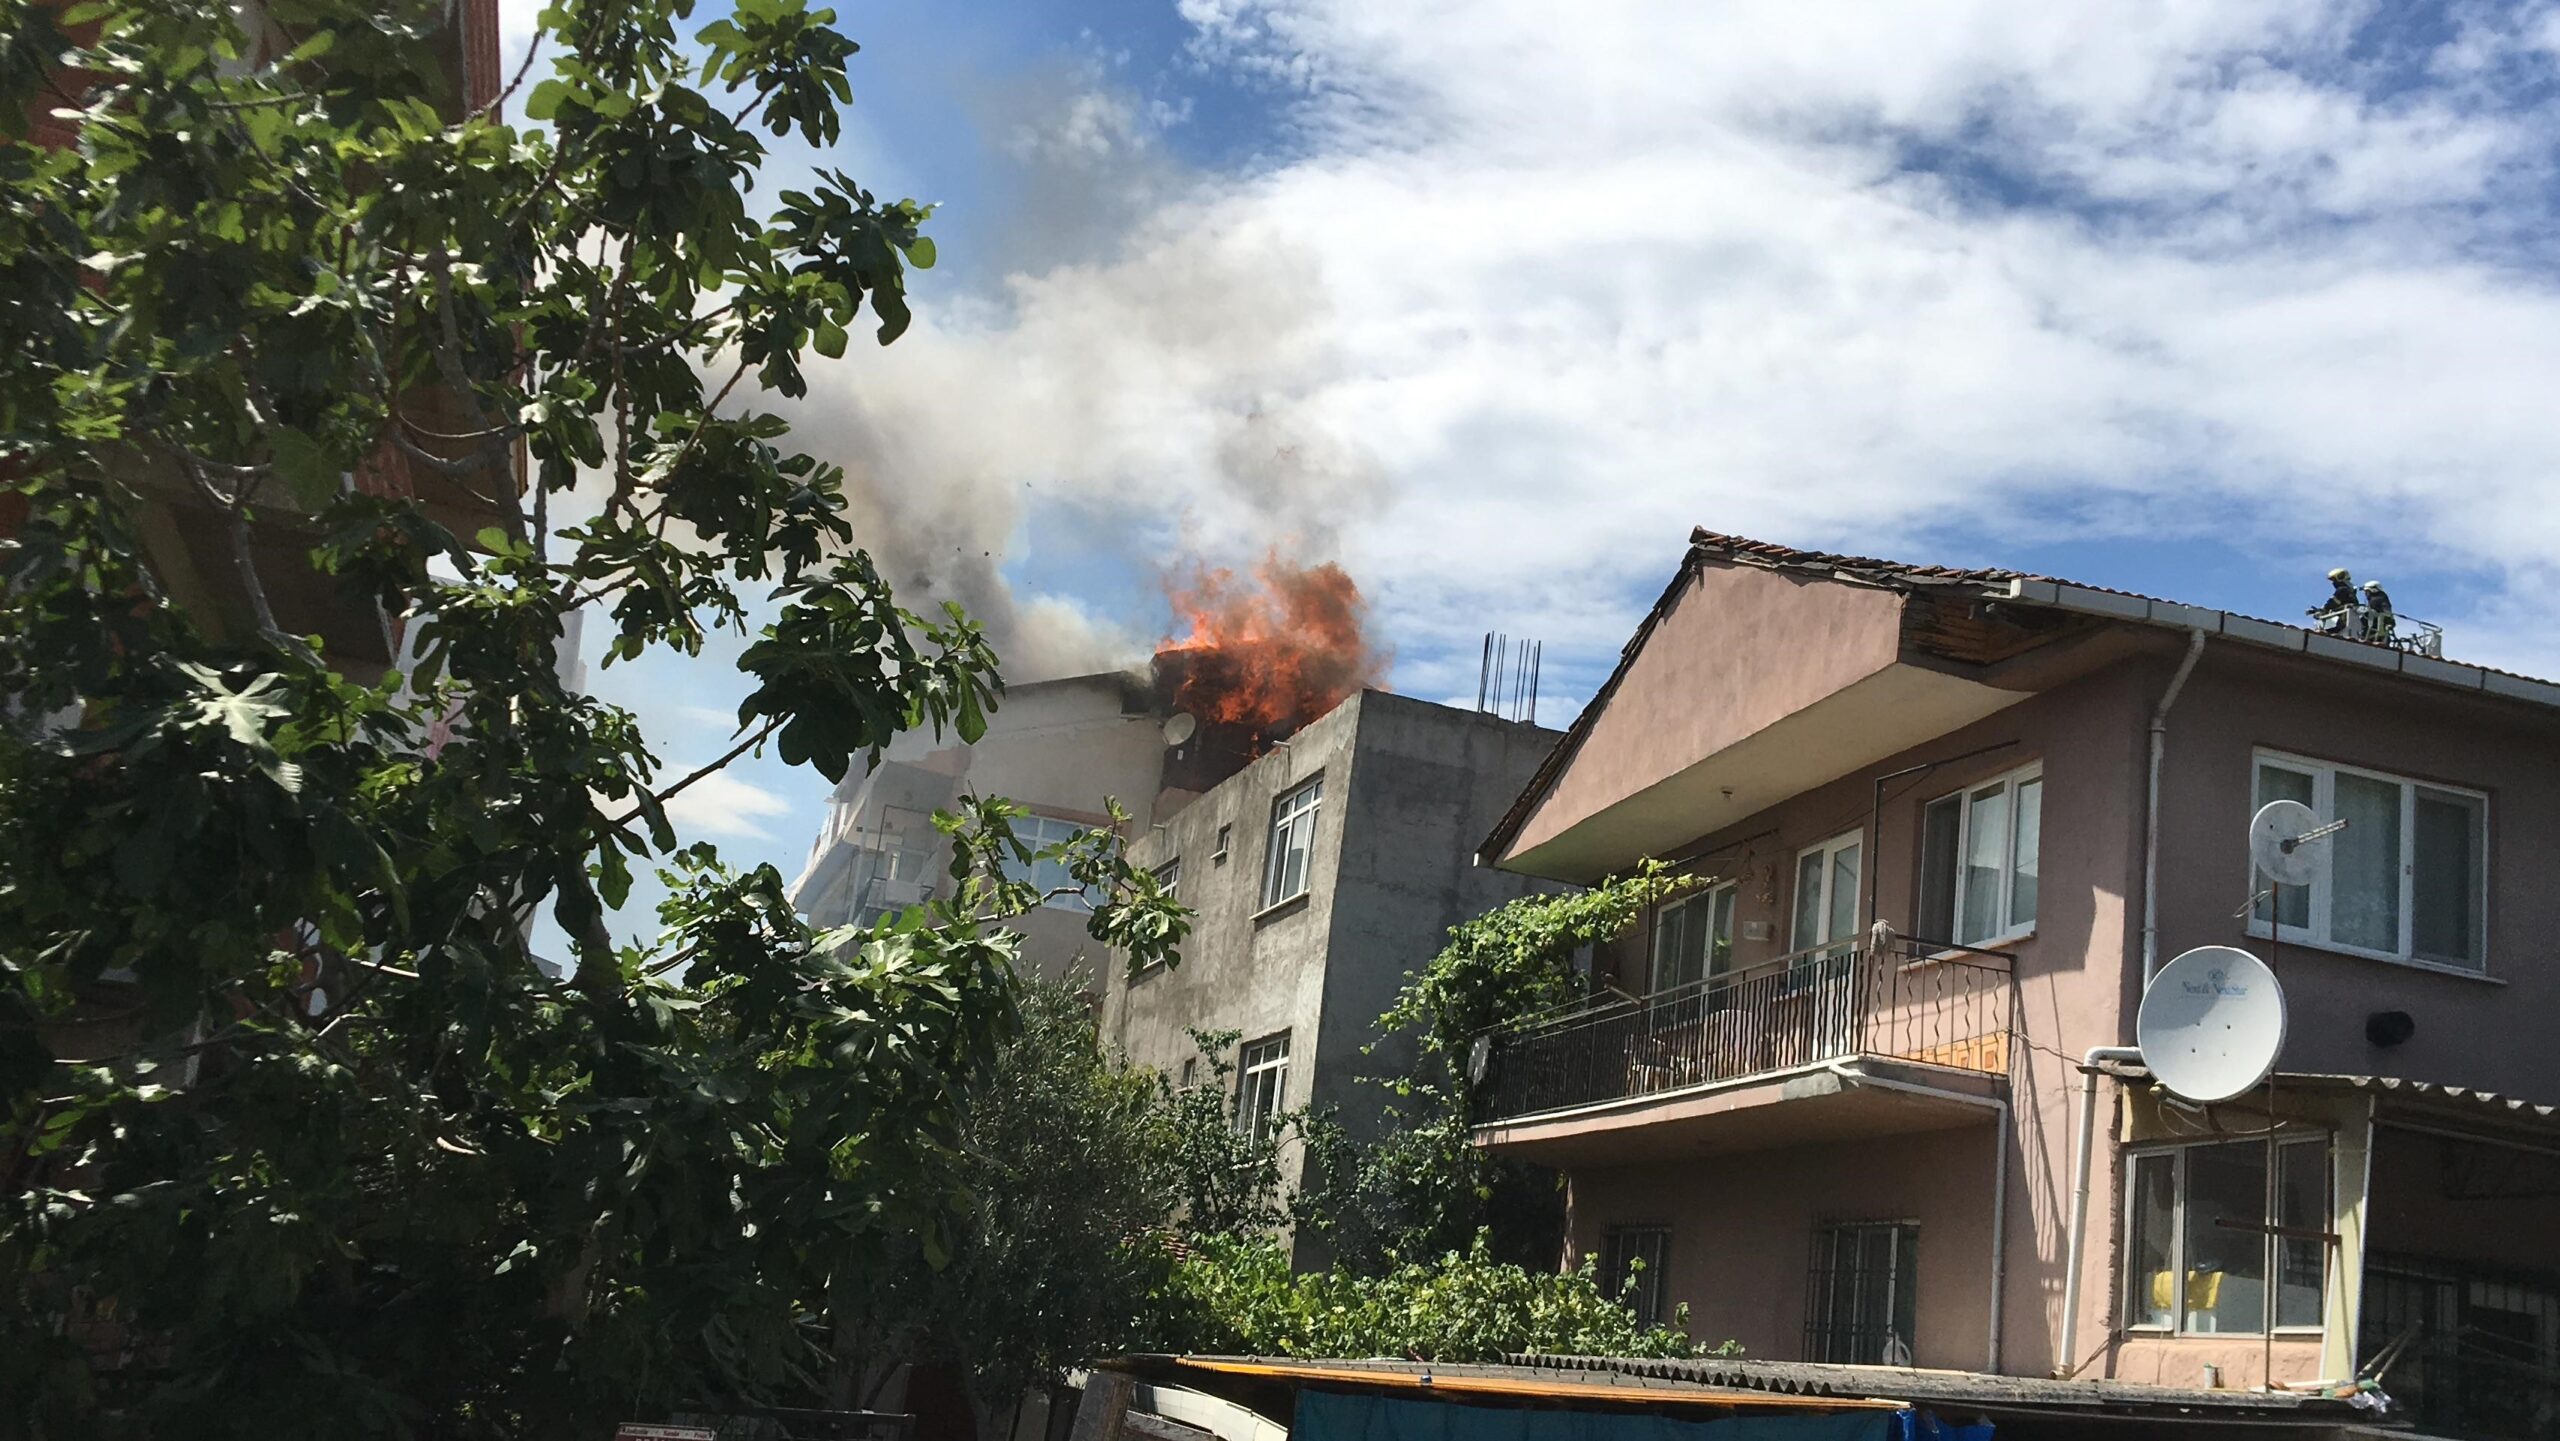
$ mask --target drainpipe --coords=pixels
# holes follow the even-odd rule
[[[2168,716],[2203,651],[2208,634],[2202,628],[2191,629],[2189,643],[2180,664],[2152,714],[2150,725],[2143,889],[2144,895],[2142,942],[2143,973],[2146,983],[2157,970],[2157,909],[2156,900],[2160,818],[2160,798]]]
[[[2074,1189],[2066,1252],[2066,1271],[2060,1339],[2054,1370],[2055,1377],[2068,1380],[2079,1368],[2076,1348],[2087,1224],[2096,1103],[2096,1079],[2102,1065],[2111,1062],[2138,1066],[2143,1058],[2138,1048],[2118,1046],[2093,1047],[2085,1054],[2080,1070],[2079,1112],[2074,1147]]]
[[[1956,1101],[1993,1109],[1997,1114],[1989,1276],[1989,1312],[1986,1371],[1992,1375],[2000,1374],[2003,1343],[2003,1295],[2005,1275],[2005,1200],[2008,1181],[2012,1111],[2006,1098],[1978,1096],[1875,1076],[1855,1069],[1845,1062],[1834,1062],[1827,1068],[1849,1084]]]

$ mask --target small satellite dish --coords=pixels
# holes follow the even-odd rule
[[[2228,1101],[2255,1088],[2272,1071],[2285,1039],[2287,1009],[2274,972],[2252,954],[2232,947],[2210,946],[2187,951],[2164,965],[2145,988],[2136,1021],[2136,1042],[2151,1073],[2173,1093],[2190,1101],[2207,1104]]]
[[[2317,853],[2302,839],[2322,829],[2322,824],[2312,808],[2293,800],[2275,800],[2258,809],[2248,831],[2250,854],[2259,871],[2278,884],[2290,886],[2310,885],[2316,869]]]
[[[1177,711],[1167,718],[1163,726],[1162,731],[1165,744],[1169,747],[1179,746],[1191,739],[1197,731],[1197,718],[1188,712]]]
[[[1470,1084],[1481,1085],[1490,1071],[1493,1045],[1491,1036],[1480,1034],[1472,1042],[1469,1050],[1467,1070]]]

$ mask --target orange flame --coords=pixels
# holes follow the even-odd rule
[[[1207,724],[1249,729],[1259,744],[1284,737],[1330,710],[1356,690],[1379,684],[1386,660],[1365,637],[1366,604],[1354,580],[1335,562],[1301,567],[1274,551],[1247,577],[1195,563],[1165,584],[1179,624],[1187,624],[1188,632],[1159,646],[1158,669],[1179,677],[1173,704]]]

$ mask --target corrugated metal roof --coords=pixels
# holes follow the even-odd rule
[[[1438,1363],[1388,1359],[1306,1359],[1224,1356],[1132,1357],[1119,1364],[1147,1371],[1159,1366],[1251,1379],[1427,1392],[1449,1396],[1763,1409],[1861,1409],[1927,1406],[1992,1413],[2170,1418],[2183,1415],[2229,1421],[2344,1421],[2373,1404],[2310,1392],[2199,1389],[2110,1380],[2064,1380],[1911,1368],[1782,1362],[1739,1358],[1656,1359],[1522,1354],[1495,1364]]]
[[[2344,1074],[2284,1073],[2279,1082],[2287,1086],[2306,1084],[2368,1091],[2384,1097],[2398,1097],[2437,1105],[2439,1109],[2456,1110],[2481,1119],[2560,1128],[2560,1104],[2530,1101],[2520,1097],[2477,1089],[2398,1077]]]

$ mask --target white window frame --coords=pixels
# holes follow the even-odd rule
[[[1240,1050],[1234,1125],[1239,1132],[1258,1138],[1269,1134],[1286,1107],[1290,1033],[1286,1029],[1245,1044]]]
[[[1952,868],[1953,893],[1948,899],[1949,935],[1920,938],[1965,947],[1994,947],[2034,935],[2038,921],[2032,914],[2022,922],[2011,919],[2020,858],[2018,844],[2020,787],[2031,781],[2039,783],[2039,817],[2037,857],[2040,872],[2043,771],[2039,760],[1932,798],[1921,807],[1925,874],[1927,815],[1938,806],[1954,802],[1958,817]],[[1995,911],[2002,923],[1986,937],[1968,940],[1962,934],[1966,908],[1977,798],[1997,788],[2004,800],[2004,836]]]
[[[1008,878],[1029,882],[1042,893],[1042,907],[1088,913],[1096,907],[1088,889],[1080,889],[1053,896],[1047,892],[1074,879],[1062,869],[1044,885],[1040,870],[1051,862],[1037,859],[1026,864],[1015,861],[1007,854],[1003,868]],[[1030,812],[1011,823],[1015,839],[1034,852],[1080,837],[1097,828],[1054,816]]]
[[[2399,932],[2395,950],[2383,950],[2331,938],[2333,890],[2330,864],[2323,858],[2308,889],[2307,927],[2285,926],[2283,936],[2275,936],[2269,917],[2277,912],[2275,906],[2258,899],[2265,887],[2253,864],[2249,870],[2251,903],[2246,931],[2251,937],[2310,945],[2327,950],[2459,976],[2485,978],[2491,975],[2489,950],[2490,798],[2486,791],[2259,747],[2252,751],[2249,794],[2253,816],[2261,804],[2257,787],[2260,766],[2271,766],[2311,777],[2313,784],[2312,810],[2325,822],[2335,816],[2336,779],[2342,774],[2398,786],[2400,793],[2400,859]],[[2415,918],[2416,802],[2421,789],[2469,799],[2478,805],[2480,862],[2473,902],[2480,930],[2478,960],[2474,965],[2419,955],[2414,950]]]
[[[1802,878],[1805,858],[1818,855],[1821,861],[1817,869],[1821,887],[1815,910],[1817,927],[1827,928],[1837,897],[1831,892],[1840,852],[1858,850],[1857,886],[1865,887],[1870,859],[1864,852],[1865,831],[1850,831],[1798,851],[1790,884],[1790,955],[1799,958],[1789,966],[1786,987],[1791,992],[1818,981],[1846,975],[1847,957],[1841,952],[1860,943],[1859,923],[1864,897],[1853,895],[1848,933],[1811,938],[1803,934]],[[1825,955],[1813,958],[1805,954],[1820,948]]]
[[[2248,1145],[2264,1148],[2264,1138],[2227,1138],[2127,1147],[2120,1172],[2121,1229],[2119,1233],[2123,1265],[2124,1330],[2150,1336],[2263,1337],[2279,1296],[2282,1258],[2277,1235],[2266,1235],[2260,1325],[2258,1329],[2202,1331],[2190,1328],[2183,1284],[2173,1285],[2174,1318],[2168,1326],[2131,1319],[2134,1305],[2150,1282],[2134,1269],[2141,1263],[2135,1245],[2137,1193],[2135,1178],[2138,1163],[2149,1158],[2171,1157],[2172,1185],[2170,1275],[2183,1278],[2186,1273],[2188,1182],[2188,1159],[2194,1152],[2211,1146]],[[2327,1207],[2335,1208],[2333,1136],[2325,1132],[2278,1140],[2278,1149],[2317,1147]],[[2325,1335],[2331,1290],[2337,1283],[2330,1248],[2325,1245],[2320,1306],[2323,1322],[2276,1325],[2275,1336]],[[2319,1222],[2326,1227],[2334,1217],[2324,1213]],[[2264,1217],[2263,1223],[2275,1224],[2275,1217]]]
[[[1715,961],[1713,928],[1721,901],[1726,962],[1723,971],[1730,972],[1738,902],[1738,883],[1726,881],[1657,907],[1648,951],[1647,994],[1658,994],[1675,987],[1664,985],[1667,958],[1663,952],[1666,922],[1675,922],[1683,929],[1701,916],[1709,927],[1708,947],[1701,959],[1701,973],[1695,982],[1678,982],[1674,985],[1693,985],[1713,979],[1720,973]]]
[[[1267,910],[1308,894],[1313,887],[1315,843],[1323,798],[1323,776],[1320,772],[1282,792],[1272,803],[1271,820],[1266,835],[1266,859],[1261,909]],[[1282,890],[1287,883],[1287,860],[1294,851],[1305,860],[1295,889]]]

